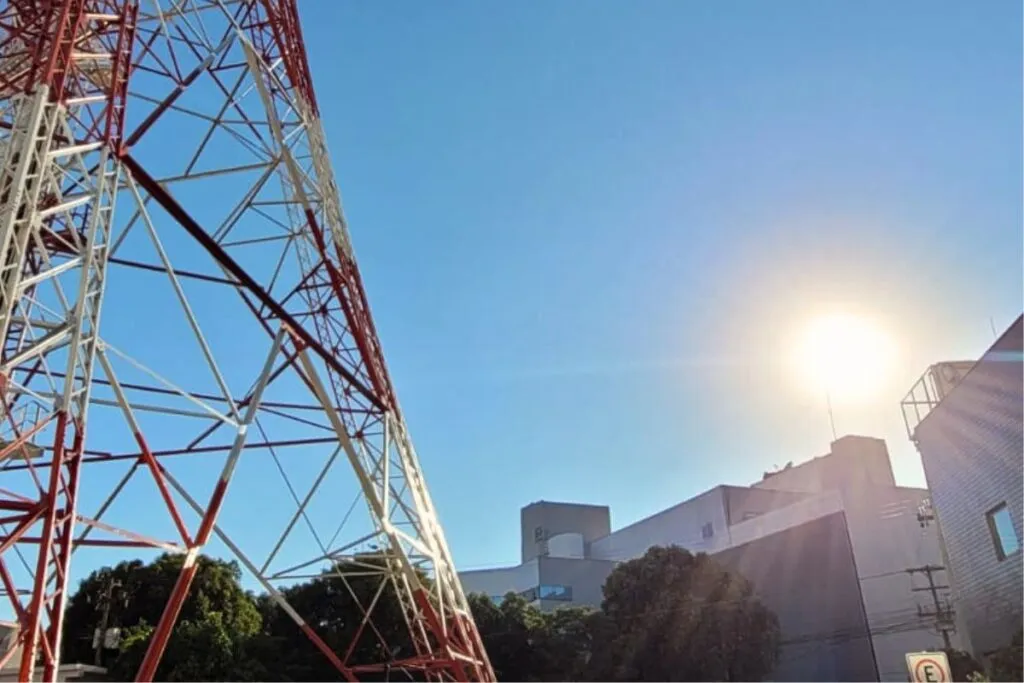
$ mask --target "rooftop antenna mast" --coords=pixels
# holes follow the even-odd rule
[[[830,389],[826,387],[825,393],[827,410],[832,437],[833,442],[838,439],[836,430]]]

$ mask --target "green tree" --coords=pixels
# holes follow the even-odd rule
[[[592,648],[592,619],[601,615],[593,610],[579,607],[567,607],[544,614],[518,594],[508,593],[498,606],[486,595],[474,594],[468,596],[470,607],[498,681],[579,681],[588,680]]]
[[[508,593],[500,605],[494,604],[487,596],[476,594],[468,596],[470,607],[492,666],[499,681],[538,681],[534,647],[543,625],[543,617],[539,610],[528,604],[524,598],[514,593]]]
[[[1022,632],[1018,631],[1013,637],[1010,645],[995,652],[990,659],[991,680],[996,681],[1024,681],[1024,647],[1022,647]]]
[[[341,674],[269,595],[254,596],[241,589],[239,568],[233,563],[201,557],[196,577],[155,676],[159,680],[273,680],[294,681],[339,679]],[[390,580],[384,580],[382,561],[371,556],[350,562],[311,580],[281,589],[282,594],[334,653],[356,667],[415,656],[402,610]],[[165,554],[149,564],[134,560],[90,573],[70,600],[65,620],[64,661],[93,661],[92,636],[107,612],[107,627],[122,629],[121,649],[116,653],[107,653],[103,662],[117,680],[133,678],[180,570],[182,558]],[[387,680],[398,672],[359,673],[362,680]],[[364,609],[371,610],[372,622],[362,628]]]
[[[974,674],[980,674],[984,672],[984,667],[969,653],[963,650],[949,649],[945,651],[952,676],[952,681],[971,681]]]
[[[161,661],[156,679],[166,681],[201,681],[212,680],[257,681],[267,680],[268,672],[259,660],[253,658],[249,645],[252,634],[239,635],[231,631],[226,625],[220,612],[211,612],[198,621],[186,620],[178,622]],[[128,629],[123,640],[120,654],[113,662],[108,671],[114,680],[132,680],[143,658],[153,630],[150,625],[144,623]]]
[[[594,659],[596,643],[601,641],[599,637],[606,620],[601,612],[588,608],[575,606],[561,608],[545,614],[540,639],[541,660],[544,665],[541,681],[580,681],[601,680],[592,666]]]
[[[728,571],[706,554],[693,554],[679,547],[654,547],[642,557],[620,564],[605,582],[602,609],[606,618],[604,641],[594,644],[599,656],[590,672],[594,679],[628,681],[759,681],[770,673],[777,661],[780,633],[777,617],[753,595],[752,585],[740,575]]]
[[[327,571],[312,580],[285,588],[281,591],[286,600],[337,655],[344,659],[351,648],[348,665],[369,665],[414,656],[415,652],[393,584],[374,569],[380,568],[380,560],[362,557],[358,562],[339,567],[339,571]],[[259,604],[263,617],[263,628],[260,637],[253,641],[253,654],[266,672],[266,680],[302,681],[315,680],[337,680],[340,674],[286,613],[269,596],[261,596]],[[387,679],[390,673],[382,672],[378,674],[359,674],[363,680]],[[370,610],[373,623],[360,628],[365,610]]]
[[[157,673],[159,680],[253,680],[250,666],[243,655],[246,641],[260,632],[262,619],[254,597],[241,588],[239,567],[234,563],[200,556],[197,573]],[[119,679],[131,679],[146,649],[153,626],[158,622],[182,566],[183,556],[164,554],[148,564],[136,560],[92,571],[69,600],[65,618],[63,660],[70,662],[93,662],[92,634],[102,623],[105,611],[107,627],[123,630],[120,653],[107,653],[103,661]]]

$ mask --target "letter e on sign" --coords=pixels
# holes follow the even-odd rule
[[[906,661],[913,683],[948,683],[952,681],[948,660],[944,652],[919,652],[906,654]]]

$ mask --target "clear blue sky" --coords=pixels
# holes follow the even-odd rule
[[[870,405],[836,406],[837,430],[886,438],[900,484],[923,485],[920,463],[903,431],[898,401],[930,362],[978,356],[992,340],[990,316],[1000,331],[1022,311],[1021,7],[1018,2],[582,2],[301,2],[307,47],[332,156],[385,352],[458,564],[469,568],[518,560],[518,508],[539,499],[609,504],[618,527],[721,483],[748,484],[773,465],[825,453],[831,438],[822,398],[808,394],[778,361],[785,341],[806,316],[841,309],[870,314],[898,341],[902,354],[885,391]]]
[[[831,440],[823,395],[809,392],[788,363],[796,331],[819,314],[848,310],[872,319],[897,343],[900,357],[871,403],[836,402],[837,431],[886,438],[898,483],[923,485],[920,461],[905,436],[898,402],[930,363],[978,356],[1022,310],[1022,14],[1019,2],[620,0],[414,3],[405,1],[301,0],[300,13],[327,137],[367,290],[398,394],[457,562],[463,569],[518,561],[519,507],[539,499],[610,504],[614,527],[627,524],[721,483],[750,484],[774,466],[824,454]],[[103,338],[189,388],[216,391],[183,319],[165,313],[177,306],[172,290],[153,276],[112,271],[104,302]],[[254,323],[220,315],[227,301],[238,311],[236,294],[188,282],[185,287],[231,386],[248,386],[267,348]],[[248,552],[273,542],[267,501],[278,501],[282,516],[292,512],[268,458],[244,458],[220,520]],[[114,507],[121,524],[163,539],[175,535],[147,476],[137,475]],[[158,176],[195,149],[168,124],[133,151]],[[210,178],[173,192],[199,220],[214,226],[231,205],[223,188]],[[91,410],[89,447],[123,452],[134,443],[122,417]],[[176,265],[200,269],[210,261],[174,223],[154,210],[158,230]],[[204,501],[219,473],[217,460],[165,460],[165,464]],[[158,445],[195,432],[194,419],[139,416],[143,431]],[[92,467],[79,509],[91,515],[121,473]],[[85,549],[75,555],[74,576],[138,553]],[[311,481],[319,461],[311,449],[288,466]],[[342,495],[326,485],[325,509],[335,515]],[[281,551],[303,560],[315,552],[309,544]],[[203,99],[200,90],[185,93],[183,104]],[[121,381],[140,380],[120,363]],[[234,148],[214,148],[222,164]]]

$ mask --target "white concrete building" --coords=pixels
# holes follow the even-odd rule
[[[601,599],[600,586],[616,563],[638,557],[652,546],[680,545],[694,552],[707,552],[752,581],[760,598],[779,615],[784,641],[775,680],[906,680],[905,653],[942,647],[934,619],[918,613],[931,605],[931,594],[911,589],[927,587],[922,576],[909,574],[907,569],[943,563],[936,525],[922,521],[920,511],[927,508],[927,490],[895,486],[884,441],[849,435],[834,442],[830,454],[770,474],[750,487],[720,486],[617,531],[600,533],[611,526],[608,508],[541,502],[523,508],[523,562],[520,566],[460,573],[466,590],[498,597],[509,591],[526,594],[546,610],[568,602],[598,606]],[[571,558],[558,552],[576,527]]]

